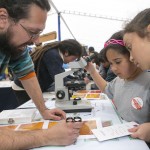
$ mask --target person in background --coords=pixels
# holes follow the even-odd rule
[[[90,89],[94,90],[98,89],[95,83],[93,83],[93,80],[88,72],[84,69],[85,75],[84,79],[83,77],[85,84],[89,84],[90,82],[91,86],[90,84]],[[97,70],[98,71],[100,63],[99,62],[98,52],[93,51],[92,54],[91,52],[89,56],[94,55],[94,58],[90,61],[92,62],[94,66]]]
[[[105,54],[105,48],[101,50],[99,54],[99,63],[100,61],[99,73],[101,76],[102,77],[108,82],[112,81],[116,76],[112,71],[110,65],[110,64],[105,56],[104,52]]]
[[[143,69],[141,70],[146,70],[146,71],[150,69],[150,8],[144,10],[139,13],[125,26],[124,31],[124,38],[123,38],[125,45],[129,51],[131,56],[130,59],[139,67]],[[133,132],[131,136],[134,138],[138,138],[147,141],[149,146],[150,144],[150,123],[144,123],[128,131]],[[144,86],[142,87],[146,90],[149,90],[149,88]],[[144,95],[144,91],[142,94]]]
[[[82,44],[83,50],[82,56],[88,56],[87,50],[87,46],[83,46]]]
[[[132,62],[130,60],[130,54],[128,50],[126,48],[123,41],[123,31],[120,31],[114,34],[113,33],[112,39],[109,39],[105,44],[105,55],[109,63],[112,70],[117,76],[115,79],[110,82],[106,82],[99,74],[95,69],[91,63],[90,62],[86,68],[89,72],[91,76],[99,88],[101,90],[108,95],[109,98],[113,100],[114,104],[116,107],[119,114],[123,120],[128,121],[134,121],[140,124],[142,123],[149,122],[150,120],[150,76],[149,72],[144,72],[139,68]]]
[[[32,43],[37,43],[39,39],[39,36],[45,27],[45,23],[47,18],[47,14],[50,9],[50,6],[48,0],[0,0],[0,73],[3,73],[7,66],[8,66],[19,79],[27,92],[30,96],[34,102],[44,119],[49,119],[60,120],[66,117],[65,112],[59,109],[53,109],[49,110],[46,108],[40,87],[34,71],[32,60],[26,48],[26,46]],[[17,132],[12,130],[0,128],[0,149],[14,150],[29,149],[42,146],[49,145],[68,145],[73,144],[76,140],[79,134],[80,127],[82,126],[82,122],[72,123],[67,123],[64,119],[56,125],[51,128],[46,130],[26,131],[21,131]]]
[[[99,70],[100,64],[99,57],[99,53],[97,52],[92,53],[94,54],[94,58],[92,59],[92,63],[95,64],[96,69]]]
[[[68,63],[80,58],[82,55],[82,48],[81,44],[77,41],[73,39],[66,39],[68,40],[59,41],[50,43],[38,49],[33,53],[31,55],[33,61],[35,66],[35,71],[41,88],[42,92],[55,91],[55,75],[66,71],[65,70],[63,67],[63,63],[67,64]],[[20,91],[16,90],[14,90],[19,102],[19,104],[21,104],[25,102],[30,99],[30,98],[25,91],[21,90]],[[16,77],[14,81],[16,85],[23,88],[20,81],[19,81]],[[64,81],[67,81],[72,79],[71,76],[67,76],[69,77],[64,78]]]
[[[89,56],[93,54],[95,51],[94,46],[93,48],[92,46],[88,48],[88,54]]]
[[[91,55],[94,54],[94,57],[91,62],[92,62],[97,71],[99,70],[100,64],[99,57],[99,53],[98,52],[94,52],[92,53],[91,54]],[[93,80],[88,72],[87,73],[87,77],[84,78],[84,80],[86,84],[91,82],[91,81],[94,83],[91,83],[91,90],[98,90],[98,88],[94,82],[93,81]]]

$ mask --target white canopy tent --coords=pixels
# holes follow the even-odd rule
[[[59,12],[68,26],[71,32],[70,33],[68,29],[62,20],[61,21],[61,40],[72,38],[74,38],[74,37],[81,43],[88,46],[94,46],[97,52],[101,50],[103,46],[105,41],[114,33],[119,30],[121,30],[126,20],[126,21],[131,19],[140,11],[150,7],[150,0],[49,0],[51,4],[51,1],[52,2]],[[51,32],[52,31],[56,31],[58,34],[58,16],[55,9],[51,5],[52,9],[49,13],[48,18],[44,32],[45,33]]]

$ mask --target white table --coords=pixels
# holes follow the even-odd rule
[[[51,150],[49,149],[55,150],[59,150],[63,149],[68,150],[81,150],[79,149],[85,150],[89,150],[93,149],[98,150],[140,150],[149,150],[149,149],[144,141],[137,139],[132,139],[128,136],[115,139],[102,142],[98,142],[96,138],[90,138],[82,137],[80,136],[76,143],[76,144],[68,146],[48,146],[39,148],[35,148],[32,150]],[[67,114],[67,116],[74,116],[78,115],[78,116],[82,117],[83,120],[89,119],[93,119],[94,118],[101,121],[101,122],[104,121],[111,120],[112,122],[112,124],[120,124],[122,121],[120,117],[118,116],[116,111],[110,100],[91,100],[91,102],[94,108],[91,113],[78,113]],[[53,94],[49,93],[44,93],[44,97],[49,99],[46,103],[47,107],[51,108],[55,107],[54,104],[55,102],[50,100],[55,96]],[[23,108],[28,107],[35,107],[35,105],[30,101],[23,105],[22,106]]]

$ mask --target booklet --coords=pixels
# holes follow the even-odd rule
[[[35,117],[37,109],[15,109],[11,110],[3,110],[0,114],[0,124],[12,124],[27,123],[32,122],[32,119]]]
[[[98,141],[103,141],[116,138],[125,136],[133,134],[127,130],[136,126],[138,126],[138,124],[134,122],[126,122],[128,123],[119,124],[107,127],[96,129],[92,129],[93,134],[97,137]]]
[[[98,100],[107,99],[103,96],[105,95],[99,90],[81,90],[77,91],[73,94],[71,98],[73,99],[76,98],[80,97],[80,98],[88,100]]]

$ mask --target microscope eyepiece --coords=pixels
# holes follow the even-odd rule
[[[93,60],[94,59],[96,55],[94,54],[92,54],[92,55],[85,58],[86,62],[89,62]]]

